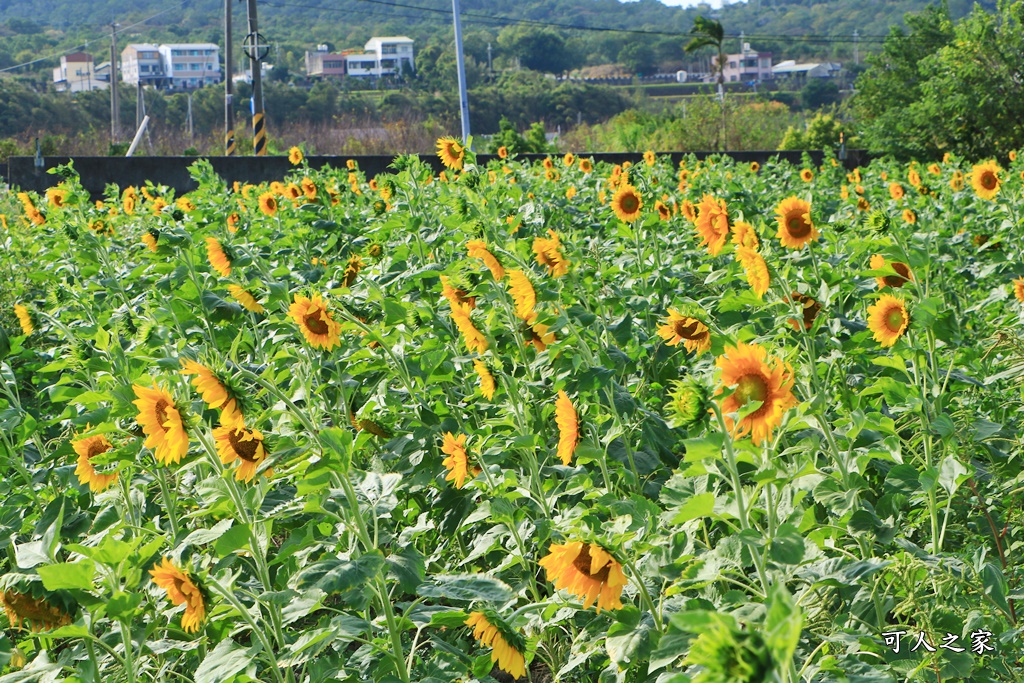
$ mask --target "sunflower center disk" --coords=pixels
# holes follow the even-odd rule
[[[240,438],[241,432],[236,430],[231,433],[229,437],[229,441],[235,453],[242,459],[248,462],[256,462],[256,455],[259,445],[259,441],[255,439],[243,440]]]
[[[631,213],[635,212],[638,208],[638,203],[637,198],[631,195],[627,195],[623,197],[621,203],[622,209],[627,213]]]
[[[798,216],[793,216],[788,219],[787,223],[790,234],[794,237],[803,237],[810,233],[810,225],[806,223]]]
[[[758,375],[746,375],[739,380],[735,394],[739,402],[740,406],[744,406],[751,401],[764,401],[768,396],[768,386],[764,378]]]
[[[700,324],[699,321],[691,319],[685,319],[676,322],[675,327],[675,331],[678,336],[684,339],[693,340],[703,336],[698,330]]]
[[[167,420],[167,408],[169,404],[164,400],[160,399],[154,407],[154,411],[157,418],[157,423],[162,427],[164,426]]]
[[[592,560],[588,545],[584,544],[580,553],[573,562],[574,567],[584,575],[589,577],[594,580],[602,583],[607,582],[610,569],[609,563],[602,567],[595,573],[591,575],[591,568]]]
[[[896,332],[901,328],[904,322],[904,317],[902,311],[896,308],[894,308],[887,313],[886,318],[886,325],[891,331]]]
[[[312,332],[319,335],[327,334],[329,330],[329,327],[326,322],[321,319],[321,312],[319,311],[304,316],[304,321],[307,328]]]
[[[991,173],[987,173],[981,176],[981,183],[984,188],[989,189],[993,189],[996,185],[996,179]]]
[[[87,457],[90,460],[96,456],[111,449],[99,440],[91,445],[88,450]]]

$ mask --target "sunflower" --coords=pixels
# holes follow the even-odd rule
[[[231,296],[237,301],[247,310],[254,313],[261,314],[265,313],[265,308],[259,303],[255,299],[252,294],[237,284],[231,284],[227,286]]]
[[[364,264],[361,257],[357,254],[353,254],[348,260],[343,275],[343,283],[345,287],[351,287]]]
[[[175,206],[183,211],[188,212],[194,211],[196,208],[195,204],[186,196],[183,196],[178,198],[175,202]]]
[[[811,219],[809,203],[796,197],[789,197],[779,204],[776,211],[779,228],[777,236],[784,247],[799,249],[806,244],[818,238],[819,234]]]
[[[445,275],[441,275],[440,278],[442,285],[442,295],[452,306],[461,305],[467,306],[470,310],[476,307],[476,296],[469,296],[465,290],[454,287],[451,283],[450,279]]]
[[[341,325],[334,320],[323,299],[319,293],[314,293],[311,298],[300,294],[295,294],[293,302],[289,308],[289,315],[299,327],[307,342],[314,347],[329,351],[340,344],[340,335]]]
[[[142,234],[141,241],[154,253],[158,251],[158,247],[159,231],[151,228]]]
[[[455,170],[462,170],[465,156],[465,147],[457,140],[453,137],[447,136],[438,139],[436,143],[437,154],[445,167]]]
[[[277,198],[273,192],[264,192],[258,198],[259,207],[262,213],[269,217],[274,217],[278,210],[278,203]]]
[[[46,599],[12,589],[0,592],[0,603],[4,608],[11,628],[22,628],[26,623],[32,632],[38,632],[52,629],[71,624],[72,620],[71,615],[51,603]]]
[[[696,222],[697,217],[696,208],[690,200],[683,200],[680,209],[682,214],[692,223]]]
[[[544,351],[548,345],[554,343],[556,339],[553,333],[548,332],[549,326],[543,324],[537,323],[530,325],[526,325],[525,332],[525,339],[526,343],[533,345],[538,352]]]
[[[190,359],[181,358],[183,369],[178,372],[186,376],[195,375],[191,382],[201,396],[204,402],[212,409],[217,409],[221,411],[220,419],[221,425],[244,429],[244,418],[239,408],[238,403],[226,386],[210,368]]]
[[[130,215],[134,213],[138,200],[138,195],[134,186],[130,186],[124,190],[122,197],[122,207],[125,214]]]
[[[994,161],[989,161],[974,166],[971,175],[971,184],[976,193],[980,198],[988,200],[994,199],[999,191],[1001,183],[999,176],[1000,168]]]
[[[904,300],[887,294],[882,294],[876,303],[868,307],[868,327],[873,333],[874,339],[884,347],[892,347],[907,328],[910,320]]]
[[[660,220],[666,221],[670,219],[672,215],[671,208],[662,201],[659,200],[655,202],[655,209],[659,216]]]
[[[626,222],[634,222],[640,215],[640,211],[643,205],[641,196],[636,188],[627,183],[620,186],[613,196],[611,204],[613,211],[618,218]]]
[[[891,198],[898,201],[904,198],[905,194],[905,190],[900,184],[896,182],[891,182],[888,187]]]
[[[686,428],[696,425],[704,420],[708,412],[706,389],[695,381],[690,379],[688,380],[677,380],[673,382],[673,389],[669,396],[668,409],[671,414],[671,421],[674,427]]]
[[[509,154],[507,147],[503,146],[500,146],[497,151],[498,157],[503,160],[507,159]]]
[[[231,260],[224,251],[219,241],[213,237],[206,237],[208,260],[211,266],[223,277],[228,277],[231,272]]]
[[[144,446],[152,450],[155,458],[159,463],[169,465],[177,463],[188,453],[189,439],[182,416],[176,407],[172,395],[167,391],[158,387],[148,388],[138,385],[133,385],[133,390],[138,399],[132,402],[140,410],[135,419],[147,437]]]
[[[728,212],[725,200],[708,195],[704,195],[698,207],[698,213],[694,223],[698,236],[702,238],[699,246],[706,246],[709,254],[716,257],[725,245],[730,232]]]
[[[452,303],[450,315],[461,335],[468,351],[475,351],[481,354],[487,350],[488,346],[488,342],[486,338],[473,323],[470,314],[470,306],[456,302]]]
[[[870,204],[867,199],[863,197],[859,197],[857,201],[857,210],[864,212],[870,210]]]
[[[735,387],[732,393],[721,401],[721,411],[726,414],[725,420],[727,427],[737,437],[742,437],[749,433],[755,446],[771,438],[771,431],[781,423],[784,412],[797,402],[792,393],[794,378],[791,366],[773,358],[771,367],[767,361],[767,351],[759,345],[740,342],[735,346],[727,346],[724,354],[716,360],[716,365],[721,371],[721,386],[715,393],[720,395],[725,387]],[[762,402],[759,407],[745,416],[736,425],[729,414],[741,411],[751,401]]]
[[[457,438],[450,432],[443,434],[442,452],[449,456],[444,459],[442,463],[448,472],[444,480],[451,481],[456,488],[462,488],[469,473],[468,455],[465,448],[467,435],[459,434]]]
[[[21,304],[14,304],[14,311],[19,321],[20,326],[24,335],[27,336],[31,335],[34,331],[32,320],[27,308]]]
[[[799,330],[801,325],[806,329],[810,329],[818,315],[822,307],[820,303],[808,296],[794,291],[791,295],[791,300],[799,304],[802,309],[802,320],[790,319],[788,322],[795,330]]]
[[[519,270],[513,270],[508,272],[510,280],[510,290],[516,309],[516,314],[521,318],[529,323],[533,321],[538,315],[534,310],[537,301],[535,291],[527,275]]]
[[[515,632],[490,609],[485,612],[475,611],[469,615],[464,624],[473,628],[473,637],[483,645],[492,647],[491,663],[497,663],[498,667],[517,680],[526,675],[525,658],[523,653],[525,649],[525,641],[521,635]]]
[[[644,152],[643,157],[644,161],[647,166],[654,166],[656,162],[656,158],[655,154],[652,150],[648,150]]]
[[[299,147],[294,146],[289,149],[288,156],[289,162],[293,165],[298,165],[303,162],[304,157],[303,153]]]
[[[46,190],[47,201],[55,208],[63,208],[67,200],[67,190],[64,188],[58,187],[56,188],[50,188]]]
[[[473,360],[474,369],[479,379],[479,387],[482,395],[489,400],[493,399],[494,394],[496,390],[496,382],[486,363],[477,359]]]
[[[592,161],[588,158],[584,158],[579,161],[579,168],[583,173],[588,174],[593,171],[593,165]]]
[[[548,157],[543,160],[542,165],[546,171],[550,171],[554,169],[554,164],[553,160],[549,157]]]
[[[315,182],[307,177],[300,180],[300,187],[307,200],[312,201],[316,199],[317,195],[317,188]]]
[[[548,229],[549,238],[535,237],[532,247],[537,263],[548,268],[550,277],[559,278],[568,273],[570,262],[562,253],[560,239],[556,231]]]
[[[266,459],[268,455],[265,447],[262,433],[254,429],[250,430],[238,425],[225,425],[222,419],[222,426],[213,430],[217,451],[222,463],[228,465],[237,460],[241,462],[235,473],[235,480],[240,481],[250,482],[254,477],[258,468]]]
[[[570,167],[574,164],[576,159],[574,154],[568,151],[563,158],[563,163],[566,167]]]
[[[908,265],[902,262],[895,261],[887,263],[885,258],[879,254],[875,254],[871,257],[869,265],[872,270],[883,270],[888,266],[895,271],[895,275],[876,276],[876,283],[878,290],[887,286],[895,288],[901,287],[909,280],[913,280],[912,274]]]
[[[950,181],[950,186],[953,191],[961,191],[964,187],[965,183],[963,171],[957,170],[952,174]]]
[[[240,224],[240,217],[237,212],[233,212],[227,217],[226,222],[226,227],[229,232],[233,234],[237,233],[239,222]]]
[[[598,614],[603,609],[609,610],[622,609],[621,594],[626,582],[622,567],[609,552],[599,545],[576,541],[563,544],[550,544],[549,554],[537,563],[546,570],[547,577],[554,583],[556,589],[563,589],[584,600],[584,609],[588,609],[595,601]]]
[[[82,486],[88,484],[92,492],[96,493],[104,491],[116,481],[118,476],[117,472],[106,474],[97,473],[91,461],[92,458],[112,449],[112,445],[104,435],[95,435],[73,441],[71,445],[78,456],[76,468],[74,473]]]
[[[801,169],[800,175],[800,179],[805,182],[810,182],[813,180],[814,176],[813,172],[809,169]]]
[[[842,185],[840,195],[841,199],[845,200],[849,198],[849,193],[848,186],[846,185]]]
[[[357,167],[356,161],[352,159],[347,159],[346,162],[346,168],[351,171],[355,170]]]
[[[1008,154],[1008,159],[1011,163],[1016,161],[1018,156],[1016,150],[1011,150]]]
[[[206,610],[204,598],[201,589],[193,579],[185,572],[174,565],[169,558],[164,557],[162,562],[149,571],[155,584],[165,590],[173,605],[185,605],[185,611],[181,623],[183,630],[187,633],[196,633],[205,618]]]
[[[556,409],[555,413],[559,436],[556,454],[567,467],[571,461],[573,453],[579,440],[579,429],[577,413],[571,401],[563,390],[559,390],[556,402]]]
[[[1024,277],[1020,277],[1013,281],[1013,289],[1014,295],[1018,301],[1024,303]]]
[[[505,278],[505,270],[497,259],[487,248],[486,243],[480,240],[471,240],[466,244],[468,255],[473,258],[478,258],[482,260],[490,271],[495,281]]]
[[[916,168],[911,167],[908,172],[908,181],[913,187],[917,188],[921,183],[921,177]]]
[[[151,207],[151,211],[153,215],[160,215],[163,211],[168,205],[167,201],[161,197],[157,197],[153,202]]]
[[[759,172],[761,167],[760,168],[760,164],[756,161],[750,163],[750,171],[755,174]]]
[[[760,300],[770,287],[770,274],[765,260],[756,249],[739,244],[736,251],[736,258],[743,268],[749,285]]]
[[[682,343],[686,350],[698,355],[710,349],[711,343],[711,337],[709,329],[705,324],[695,317],[685,315],[670,307],[668,316],[657,330],[658,335],[663,338],[668,346],[675,346]]]
[[[283,195],[294,202],[303,195],[303,193],[299,186],[294,183],[289,183],[285,188]]]
[[[914,211],[908,208],[903,210],[902,215],[904,221],[908,224],[915,224],[917,221],[917,217]]]
[[[732,225],[732,237],[731,242],[735,245],[740,245],[749,247],[755,249],[759,248],[759,240],[753,226],[746,222],[738,221]]]

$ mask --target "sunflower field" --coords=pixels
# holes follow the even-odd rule
[[[266,186],[228,185],[202,160],[190,167],[199,188],[180,197],[164,186],[108,187],[104,198],[89,197],[71,165],[45,196],[0,190],[0,656],[0,683],[68,681],[236,683],[522,681],[697,683],[1024,681],[1024,638],[1016,609],[1024,595],[1024,477],[1021,434],[1024,379],[1024,164],[1015,154],[976,165],[957,158],[907,165],[881,160],[851,171],[829,156],[822,165],[742,164],[724,156],[676,163],[650,152],[634,165],[610,166],[570,154],[531,164],[506,153],[483,165],[460,140],[441,139],[442,174],[415,157],[396,158],[392,172],[368,179],[355,162],[314,171],[296,148],[289,176]]]

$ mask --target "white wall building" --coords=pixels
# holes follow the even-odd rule
[[[374,54],[377,65],[377,75],[392,75],[397,74],[404,70],[408,72],[414,69],[413,40],[404,36],[396,37],[373,37],[365,45],[365,52]]]
[[[109,88],[109,81],[103,81],[97,76],[92,55],[86,53],[79,52],[70,54],[61,57],[60,66],[53,69],[53,80],[56,91],[61,92],[79,92]]]
[[[211,43],[197,43],[193,44],[163,44],[158,47],[170,90],[187,90],[219,83],[222,76],[219,60],[219,46]]]
[[[167,86],[167,75],[164,68],[164,63],[160,51],[160,47],[154,44],[129,44],[121,51],[121,62],[120,69],[122,82],[132,85],[154,86],[159,88]]]
[[[787,60],[776,64],[773,68],[773,73],[776,78],[789,77],[798,79],[805,78],[828,78],[835,77],[841,69],[841,64],[828,62],[820,63],[797,63],[793,60]]]

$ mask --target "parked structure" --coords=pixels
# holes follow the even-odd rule
[[[128,44],[121,53],[121,80],[127,84],[149,86],[159,88],[167,88],[169,84],[169,79],[165,70],[159,46],[152,44]]]
[[[773,73],[776,78],[790,78],[801,80],[808,78],[833,78],[841,71],[841,64],[828,62],[822,63],[797,63],[793,60],[787,60],[773,66]]]
[[[55,88],[58,92],[79,92],[105,89],[109,88],[109,78],[105,81],[98,79],[92,55],[81,52],[77,52],[60,57],[60,66],[53,69],[53,80]]]
[[[741,53],[727,54],[723,75],[725,82],[759,82],[772,79],[773,75],[772,64],[772,52],[760,52],[752,50],[749,43],[743,43]],[[718,59],[716,55],[712,60],[713,64],[717,66]]]
[[[403,36],[395,37],[373,37],[366,43],[362,52],[351,50],[344,50],[340,52],[329,52],[327,45],[318,45],[317,51],[307,51],[305,57],[307,75],[312,76],[333,77],[348,76],[376,78],[410,72],[414,70],[414,59],[413,40]]]

